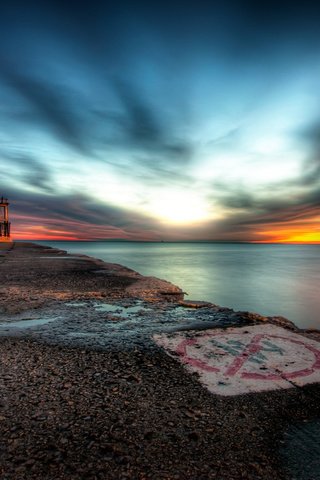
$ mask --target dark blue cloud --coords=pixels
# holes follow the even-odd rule
[[[49,81],[45,83],[34,78],[25,76],[13,70],[2,68],[2,78],[8,82],[9,84],[29,105],[34,118],[38,124],[38,128],[44,126],[53,132],[53,134],[58,136],[61,141],[65,142],[75,149],[85,154],[89,152],[85,141],[83,133],[85,126],[81,120],[81,115],[78,116],[76,109],[68,97],[67,93],[55,88]]]

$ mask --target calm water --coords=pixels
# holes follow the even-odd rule
[[[320,328],[320,245],[266,245],[242,244],[161,243],[81,242],[37,242],[43,244],[57,247],[72,253],[83,253],[110,262],[125,265],[143,274],[166,279],[179,286],[189,294],[188,299],[205,300],[239,310],[248,310],[267,315],[281,315],[291,320],[301,327],[311,327]]]

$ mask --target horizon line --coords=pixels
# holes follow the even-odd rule
[[[12,241],[25,242],[69,242],[96,243],[101,242],[138,243],[205,243],[228,244],[242,244],[281,245],[320,245],[320,242],[290,242],[282,241],[278,242],[264,241],[254,241],[246,240],[248,241],[236,240],[170,240],[145,240],[123,239],[119,238],[111,239],[24,239],[18,238],[20,239],[12,239]]]

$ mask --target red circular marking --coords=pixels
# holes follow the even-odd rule
[[[266,338],[278,338],[302,346],[313,353],[315,358],[315,361],[311,367],[296,371],[297,372],[286,373],[284,372],[279,375],[271,374],[267,374],[265,375],[256,373],[244,372],[240,375],[244,378],[273,380],[281,378],[286,379],[292,379],[294,378],[308,376],[313,373],[315,369],[320,369],[320,351],[313,346],[309,345],[302,341],[289,338],[278,335],[272,335],[264,334],[263,337]]]
[[[250,357],[250,344],[252,344],[252,353],[259,351],[257,340],[260,342],[262,338],[277,338],[302,346],[314,354],[315,360],[311,367],[296,371],[297,372],[274,374],[263,374],[245,371],[241,373],[241,378],[267,380],[290,379],[300,377],[307,376],[313,373],[315,369],[320,369],[320,351],[311,345],[306,344],[305,342],[278,335],[260,334],[253,337],[249,345],[249,354],[247,350],[248,346],[243,350],[243,352],[235,359],[236,367],[233,372],[232,367],[231,367],[230,376],[235,375],[241,367]],[[187,363],[202,370],[209,372],[221,372],[220,368],[210,366],[204,361],[188,355],[187,348],[198,343],[198,338],[185,339],[176,347],[176,353],[180,356],[183,363]],[[208,338],[220,335],[220,333],[203,335],[199,338]],[[243,332],[233,332],[233,336],[235,334],[239,335]],[[227,370],[230,370],[229,366]]]
[[[178,346],[176,350],[177,354],[182,357],[181,360],[185,363],[191,364],[192,366],[197,367],[203,370],[211,372],[218,372],[221,370],[219,369],[211,366],[201,360],[190,357],[187,354],[187,347],[193,345],[197,343],[197,338],[192,338],[194,339],[187,339],[181,342]]]

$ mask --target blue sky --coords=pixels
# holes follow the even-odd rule
[[[0,192],[10,199],[14,235],[18,238],[37,238],[90,239],[119,238],[142,240],[320,241],[319,217],[320,183],[320,116],[319,111],[320,35],[319,30],[320,8],[311,3],[271,2],[122,2],[111,4],[95,1],[85,2],[44,1],[40,2],[1,2],[0,35]]]

